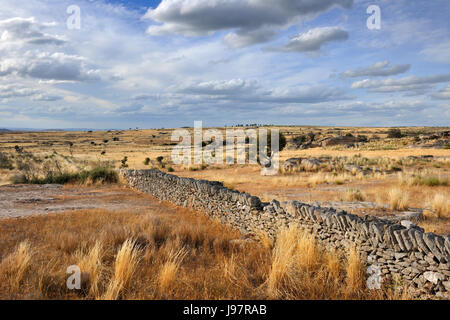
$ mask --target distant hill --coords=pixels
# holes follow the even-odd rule
[[[11,130],[7,129],[0,128],[0,132],[11,132]]]

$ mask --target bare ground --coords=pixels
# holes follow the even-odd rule
[[[15,218],[54,213],[59,213],[77,210],[83,210],[102,209],[110,211],[132,210],[137,212],[147,210],[154,207],[156,201],[147,196],[138,195],[137,193],[124,187],[116,186],[100,186],[90,187],[51,185],[8,185],[6,186],[0,186],[0,218]]]

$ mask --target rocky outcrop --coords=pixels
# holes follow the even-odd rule
[[[327,139],[321,141],[322,147],[326,147],[338,145],[350,145],[360,141],[358,139],[358,138],[351,136],[337,136],[339,137],[325,138]]]
[[[279,202],[275,200],[265,204],[257,197],[226,188],[219,182],[182,178],[155,170],[121,170],[121,174],[131,187],[177,205],[190,208],[201,212],[241,231],[245,235],[254,236],[260,229],[274,239],[279,229],[294,224],[315,235],[316,239],[326,248],[343,250],[356,245],[360,250],[361,256],[366,263],[371,277],[379,274],[381,280],[396,279],[407,285],[412,294],[420,297],[427,295],[446,298],[450,298],[450,237],[429,233],[411,223],[406,222],[398,223],[370,216],[360,217],[341,210],[313,206],[297,201]]]
[[[290,158],[283,163],[282,167],[283,171],[287,172],[298,171],[316,171],[319,167],[321,165],[321,161],[317,159],[313,158]]]

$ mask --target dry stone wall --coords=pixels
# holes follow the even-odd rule
[[[156,170],[121,170],[121,174],[132,188],[177,205],[200,211],[212,218],[217,218],[223,223],[238,229],[245,235],[253,236],[259,229],[274,238],[279,229],[294,224],[315,235],[316,239],[326,248],[344,250],[356,245],[360,250],[361,256],[368,267],[369,284],[377,287],[380,279],[384,281],[393,281],[401,286],[405,285],[413,295],[419,297],[430,296],[450,299],[450,235],[443,236],[432,233],[425,233],[423,229],[405,220],[399,224],[371,216],[360,217],[341,210],[313,206],[297,201],[279,202],[275,200],[265,204],[257,197],[226,188],[220,182],[182,178]]]

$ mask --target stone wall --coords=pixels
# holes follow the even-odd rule
[[[182,178],[156,170],[121,170],[121,175],[131,187],[139,191],[150,194],[159,199],[202,212],[212,218],[217,218],[223,223],[238,229],[243,234],[249,236],[255,235],[258,229],[274,238],[279,229],[293,223],[315,235],[317,240],[327,249],[337,248],[343,250],[355,245],[360,248],[361,257],[368,267],[369,284],[373,280],[373,285],[377,287],[377,279],[394,281],[402,286],[406,285],[412,294],[418,297],[430,296],[450,299],[450,235],[444,236],[428,233],[408,221],[403,221],[399,224],[371,216],[360,217],[341,210],[313,206],[297,201],[279,202],[275,200],[265,204],[257,197],[226,188],[219,182]]]

